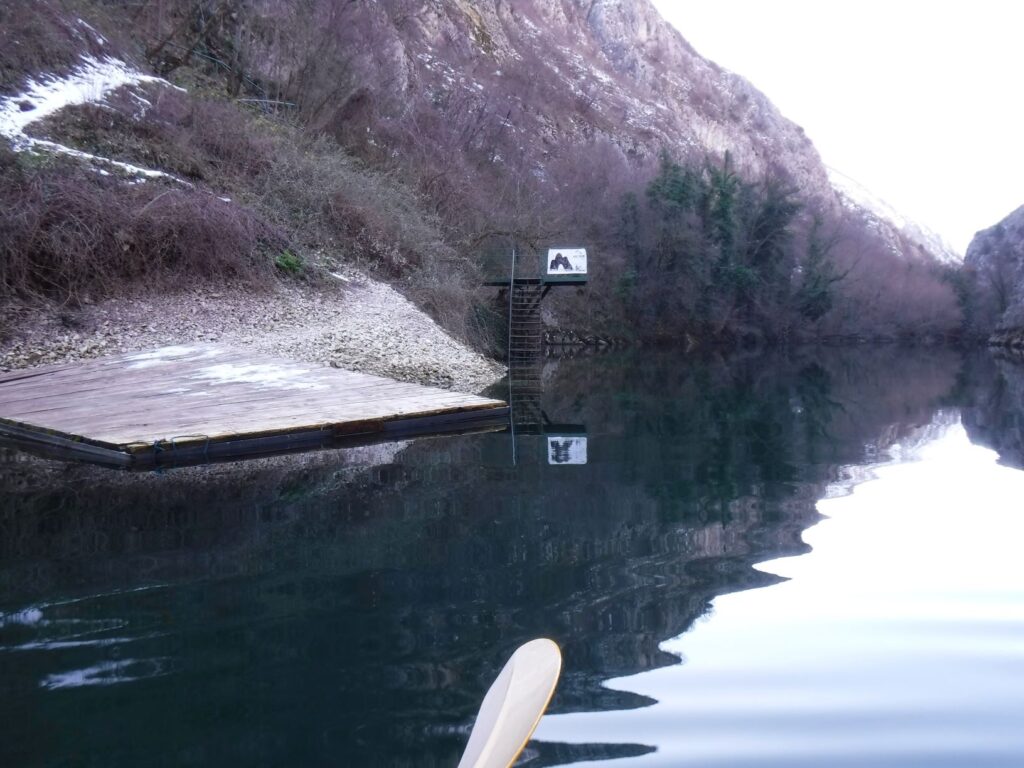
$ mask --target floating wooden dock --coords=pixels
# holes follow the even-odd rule
[[[63,458],[85,460],[109,465],[142,468],[195,463],[457,431],[503,426],[509,414],[505,402],[331,368],[265,357],[220,346],[190,344],[78,363],[55,365],[0,375],[0,434],[20,446]]]

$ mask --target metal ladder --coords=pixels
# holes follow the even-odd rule
[[[540,405],[542,363],[542,323],[540,313],[543,286],[534,284],[518,284],[513,282],[510,293],[510,314],[508,358],[513,420],[517,427],[537,426],[542,421]]]
[[[527,284],[513,283],[510,298],[509,361],[511,367],[520,363],[531,363],[540,359],[542,345],[542,323],[540,313],[540,305],[544,287],[536,284]]]

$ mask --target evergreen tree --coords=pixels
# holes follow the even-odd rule
[[[823,225],[820,217],[815,216],[808,237],[807,252],[802,269],[801,281],[796,291],[795,300],[796,309],[802,317],[812,322],[821,318],[832,308],[834,301],[834,285],[846,277],[836,272],[829,256],[830,252],[836,241],[834,236],[825,236],[822,231]]]

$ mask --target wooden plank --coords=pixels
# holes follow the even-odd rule
[[[213,418],[204,423],[188,422],[161,424],[158,428],[146,423],[135,425],[118,425],[116,429],[72,429],[75,434],[88,434],[90,438],[110,445],[121,446],[131,443],[177,439],[193,436],[204,436],[210,439],[221,439],[234,434],[258,434],[310,428],[336,429],[350,423],[354,424],[438,413],[477,410],[489,410],[491,406],[472,408],[461,407],[456,403],[451,403],[386,410],[346,412],[343,418],[326,411],[305,414],[301,417],[290,417],[274,419],[263,419],[258,422],[239,419]]]
[[[290,434],[279,437],[244,438],[227,443],[194,444],[157,452],[139,453],[131,456],[132,469],[147,469],[157,466],[174,466],[223,461],[245,456],[266,456],[320,449],[330,449],[372,444],[426,435],[471,434],[505,429],[507,425],[507,409],[495,409],[493,417],[463,421],[450,417],[445,420],[405,420],[387,423],[385,430],[374,432],[361,432],[343,435]]]
[[[0,429],[25,440],[25,434],[37,434],[40,441],[64,440],[76,444],[137,453],[156,452],[161,444],[182,441],[192,444],[249,440],[254,445],[292,435],[312,436],[381,431],[390,423],[437,423],[489,418],[506,407],[501,401],[395,381],[381,377],[260,356],[213,345],[189,345],[68,365],[63,364],[0,376]]]
[[[287,407],[289,412],[300,412],[307,408],[328,405],[335,410],[341,406],[369,406],[381,402],[404,402],[414,391],[403,385],[398,387],[376,387],[355,394],[343,391],[326,403],[323,397],[308,396],[301,392],[283,401],[279,392],[250,392],[233,390],[201,396],[184,393],[170,393],[180,405],[187,404],[189,413],[199,413],[212,408],[222,412],[247,411],[253,407],[265,406],[268,411],[276,407]],[[48,413],[60,418],[73,418],[76,413],[95,414],[97,402],[101,404],[109,400],[109,396],[94,395],[87,397],[78,397],[69,402],[56,401],[52,398],[9,401],[7,412],[21,416],[42,416]],[[136,393],[130,405],[138,411],[153,414],[152,399],[165,399],[169,393],[154,395]],[[427,402],[475,402],[462,395],[451,393],[430,393],[426,400],[417,392],[417,399]]]
[[[55,402],[52,391],[45,395],[37,393],[27,399],[16,395],[3,401],[14,411],[24,414],[82,407],[94,407],[96,401],[107,401],[113,395],[126,390],[131,391],[133,402],[150,407],[145,401],[165,398],[169,395],[179,395],[191,405],[200,406],[214,397],[214,393],[209,390],[180,391],[184,388],[174,388],[152,391],[110,386],[99,386],[88,390],[68,389],[62,392],[64,396],[73,399]],[[357,402],[366,399],[401,396],[409,391],[410,385],[396,382],[385,384],[362,387],[355,389],[344,386],[334,392],[334,402]],[[277,402],[281,394],[271,389],[255,390],[225,385],[218,388],[217,399],[224,406],[239,403],[258,404],[264,402]],[[299,402],[294,398],[289,398],[289,402]]]
[[[251,433],[305,427],[330,427],[348,422],[359,422],[376,419],[398,418],[412,414],[429,413],[448,410],[477,410],[455,399],[429,402],[405,401],[400,404],[381,404],[377,407],[349,408],[342,412],[321,408],[292,414],[282,410],[270,415],[263,414],[258,418],[248,418],[244,413],[218,414],[214,408],[206,411],[198,418],[185,418],[173,419],[166,417],[159,421],[147,420],[135,414],[116,423],[104,424],[94,419],[83,418],[61,421],[59,431],[66,434],[84,437],[113,445],[120,445],[141,441],[147,442],[189,435],[205,435],[214,438],[234,433]],[[477,406],[485,409],[491,406]]]
[[[243,435],[257,435],[290,433],[312,429],[319,429],[336,434],[354,431],[373,431],[381,429],[381,425],[389,420],[401,421],[403,417],[427,415],[434,413],[457,412],[453,410],[438,410],[429,412],[420,411],[402,414],[398,417],[391,415],[369,419],[359,418],[344,421],[307,424],[295,419],[289,423],[265,424],[260,425],[233,423],[208,425],[199,430],[177,429],[167,432],[133,433],[92,435],[81,439],[114,446],[123,450],[126,445],[133,444],[147,445],[168,442],[220,441]],[[36,430],[40,434],[49,434],[46,430]],[[75,439],[76,435],[67,435],[68,439]],[[494,409],[477,409],[486,412]]]
[[[115,372],[93,373],[67,380],[40,378],[27,383],[0,384],[0,388],[17,395],[8,395],[7,399],[21,398],[29,399],[50,394],[57,388],[64,392],[87,391],[110,386],[149,392],[162,392],[172,388],[184,388],[194,390],[216,387],[228,387],[245,383],[218,381],[203,377],[203,369],[195,370],[162,369],[158,372],[140,372],[133,375],[129,372],[119,375]],[[379,386],[418,386],[376,377],[369,378],[355,377],[344,371],[339,371],[340,376],[307,375],[302,379],[308,390],[316,389],[316,385],[324,385],[354,391]],[[263,389],[275,389],[272,385]],[[325,369],[332,372],[338,369]]]

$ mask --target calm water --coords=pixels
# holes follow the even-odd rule
[[[1020,766],[1024,760],[1024,507],[1024,367],[946,351],[889,349],[695,362],[652,353],[563,361],[547,369],[542,406],[549,435],[520,434],[514,455],[508,434],[437,439],[370,451],[326,453],[139,476],[0,454],[0,765],[117,766],[455,765],[482,694],[510,651],[529,638],[549,635],[563,646],[566,667],[555,700],[525,756],[526,765],[855,766]]]

